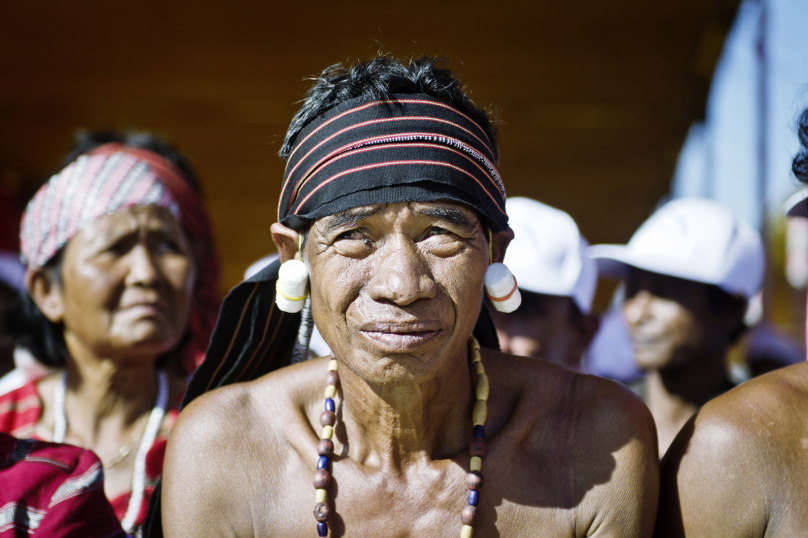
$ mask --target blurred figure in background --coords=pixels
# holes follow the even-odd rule
[[[624,288],[621,284],[615,292],[610,307],[600,316],[600,326],[585,354],[583,364],[586,373],[615,380],[627,384],[638,380],[643,374],[637,365],[631,335],[622,309]]]
[[[24,293],[24,267],[20,264],[17,253],[0,250],[0,378],[12,370],[14,366],[14,338],[8,326],[8,319],[9,313],[21,293]]]
[[[808,467],[808,363],[804,362],[779,369],[751,380],[704,406],[680,432],[662,462],[662,487],[655,536],[662,538],[705,538],[719,536],[754,538],[779,538],[805,536],[808,525],[808,491],[804,485]],[[808,184],[808,109],[801,114],[798,131],[802,149],[792,162],[793,173],[803,184]],[[808,217],[807,189],[786,202],[789,217]]]
[[[745,331],[744,317],[748,302],[758,291],[762,283],[765,260],[763,245],[758,233],[720,204],[704,199],[677,199],[662,206],[636,232],[627,245],[597,245],[588,249],[603,275],[624,280],[626,285],[623,309],[635,350],[636,363],[647,375],[632,387],[644,400],[654,416],[658,432],[660,455],[664,454],[678,432],[694,412],[705,403],[734,386],[727,376],[726,361],[729,350]]]
[[[145,516],[147,500],[161,471],[168,431],[175,419],[186,376],[203,357],[218,311],[219,267],[208,216],[195,175],[182,156],[166,143],[144,134],[97,133],[84,136],[68,157],[68,164],[40,188],[26,209],[21,226],[21,254],[26,267],[26,293],[11,324],[19,343],[46,365],[60,369],[60,373],[31,382],[0,397],[0,430],[18,437],[68,443],[93,450],[101,459],[104,469],[104,489],[127,533],[135,532]]]
[[[581,371],[581,357],[598,329],[598,316],[590,312],[597,282],[597,269],[594,262],[586,255],[587,241],[580,235],[577,225],[567,213],[528,198],[516,197],[506,199],[506,209],[515,237],[507,250],[504,262],[515,276],[522,298],[521,307],[508,315],[490,308],[496,327],[501,350],[506,353],[546,359],[576,371]]]

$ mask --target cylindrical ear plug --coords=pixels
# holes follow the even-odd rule
[[[276,285],[276,295],[275,300],[280,310],[289,313],[295,313],[299,312],[303,309],[308,292],[308,273],[305,265],[301,260],[293,259],[282,264],[279,270],[279,275]]]
[[[484,282],[487,296],[492,302],[493,306],[499,311],[509,313],[517,309],[521,303],[521,296],[517,286],[516,279],[505,265],[501,263],[492,263],[487,269]]]

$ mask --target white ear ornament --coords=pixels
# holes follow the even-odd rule
[[[508,313],[515,311],[521,305],[521,297],[515,278],[507,267],[501,263],[494,263],[489,265],[484,280],[486,295],[492,302],[493,305],[498,311]]]
[[[308,293],[308,273],[305,265],[300,259],[292,259],[282,264],[279,270],[278,279],[276,282],[276,292],[275,301],[279,309],[288,313],[295,313],[299,312],[303,309]]]

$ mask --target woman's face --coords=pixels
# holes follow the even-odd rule
[[[181,339],[187,326],[196,270],[189,242],[180,225],[170,212],[157,206],[145,206],[126,209],[99,219],[74,236],[65,246],[61,268],[61,284],[58,289],[61,303],[63,330],[68,350],[73,358],[87,352],[98,357],[157,356],[173,348]]]

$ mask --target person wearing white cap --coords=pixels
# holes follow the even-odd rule
[[[705,405],[680,432],[662,462],[662,489],[655,537],[667,538],[728,536],[750,538],[775,538],[805,536],[808,532],[808,488],[804,487],[808,463],[808,363],[804,362],[776,370],[751,380]],[[799,132],[802,150],[793,161],[792,170],[801,183],[808,184],[808,109],[799,120]],[[808,217],[806,190],[788,201],[785,210],[787,216]]]
[[[646,402],[656,422],[659,440],[660,455],[664,454],[678,432],[693,413],[709,400],[733,387],[727,376],[725,364],[729,349],[745,331],[744,316],[749,300],[760,290],[765,266],[764,248],[759,234],[725,207],[713,201],[693,198],[674,200],[661,207],[637,230],[627,245],[598,245],[590,247],[589,254],[596,260],[601,274],[626,281],[626,296],[623,309],[634,346],[637,364],[647,375],[634,388]]]
[[[581,370],[581,356],[598,328],[598,317],[590,311],[597,282],[597,269],[594,262],[585,254],[588,243],[580,234],[577,225],[567,213],[528,198],[517,197],[506,199],[506,209],[515,237],[506,253],[504,262],[516,279],[523,303],[516,311],[505,315],[491,308],[502,352],[546,359],[573,370]]]

